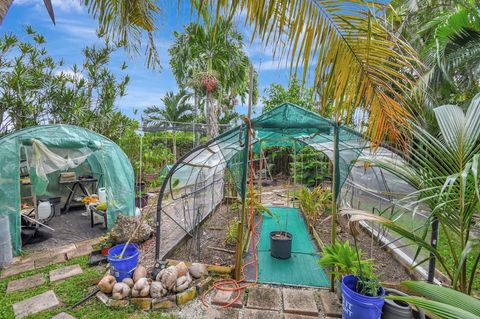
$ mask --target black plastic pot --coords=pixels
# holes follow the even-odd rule
[[[140,207],[140,204],[142,208],[148,205],[148,194],[145,194],[141,197],[135,197],[135,205],[136,207]]]
[[[291,257],[292,237],[293,237],[291,233],[283,231],[274,231],[270,233],[270,240],[271,256],[275,258],[282,259],[287,259]]]
[[[421,311],[414,311],[409,304],[402,301],[397,301],[386,299],[382,309],[382,319],[425,319],[425,314]],[[407,296],[407,294],[394,289],[386,289],[386,295]]]

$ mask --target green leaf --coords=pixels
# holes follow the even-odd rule
[[[430,316],[438,317],[442,319],[478,319],[478,316],[464,310],[451,305],[440,302],[429,300],[421,297],[401,296],[389,296],[385,298],[387,299],[403,301],[416,306],[420,308]]]
[[[449,305],[455,307],[459,307],[463,310],[469,313],[474,314],[478,317],[480,314],[480,301],[477,299],[463,293],[456,291],[452,289],[428,283],[424,282],[414,281],[405,281],[401,283],[410,290],[434,301],[443,304]],[[469,317],[457,317],[460,318],[471,318]]]

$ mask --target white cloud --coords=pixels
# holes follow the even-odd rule
[[[154,91],[147,89],[140,89],[129,87],[127,90],[127,96],[123,97],[118,100],[118,104],[123,108],[128,108],[137,109],[142,112],[146,108],[153,105],[161,105],[161,99],[165,96],[166,92],[160,91]]]
[[[63,12],[82,11],[83,7],[78,0],[51,0],[52,4],[54,11],[54,12],[61,11]],[[38,8],[39,7],[44,7],[44,3],[43,0],[15,0],[13,5],[23,5],[28,6],[26,5],[32,6],[32,5]]]
[[[79,72],[75,72],[71,69],[59,69],[55,71],[54,74],[57,75],[63,74],[70,78],[71,78],[76,82],[77,82],[82,79],[84,79],[84,78],[83,74]]]
[[[71,35],[73,39],[80,39],[97,40],[96,28],[86,24],[75,23],[67,20],[60,20],[57,22],[57,26],[56,30]]]
[[[263,71],[280,70],[284,70],[289,68],[290,66],[286,61],[276,60],[271,59],[273,60],[261,61],[260,61],[255,64],[255,68],[260,72]]]

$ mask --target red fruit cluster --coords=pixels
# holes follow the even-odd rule
[[[213,92],[216,88],[217,84],[217,80],[212,76],[207,76],[203,78],[203,85],[207,92]]]

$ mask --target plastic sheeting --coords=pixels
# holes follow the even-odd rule
[[[248,168],[244,161],[245,137],[248,128],[245,124],[224,133],[193,150],[174,164],[164,182],[158,204],[157,217],[162,224],[162,218],[175,219],[175,224],[164,231],[171,233],[183,231],[192,234],[199,225],[223,199],[223,190],[227,169],[235,181],[236,186],[241,196],[245,197],[245,185],[242,181],[243,172]],[[315,113],[292,104],[285,103],[251,120],[253,132],[252,142],[254,151],[258,152],[260,143],[264,147],[296,145],[298,151],[305,146],[310,146],[325,153],[332,160],[334,156],[335,142],[337,142],[339,175],[339,189],[344,184],[355,161],[365,148],[367,144],[361,134],[341,125],[336,124]],[[166,253],[171,248],[167,245],[161,246],[161,238],[170,234],[157,234],[157,249],[160,254],[157,258]]]
[[[64,152],[55,152],[40,141],[35,139],[31,139],[32,146],[23,145],[27,149],[26,153],[31,155],[26,157],[31,169],[31,177],[34,173],[36,177],[36,181],[32,184],[34,193],[38,195],[44,194],[47,188],[49,181],[47,174],[50,174],[54,172],[70,170],[79,166],[95,151],[88,148],[83,148],[83,150],[71,149],[60,149]],[[63,156],[57,153],[63,153]]]
[[[118,145],[101,135],[92,131],[78,127],[67,125],[46,125],[24,129],[5,136],[0,139],[0,193],[0,216],[6,217],[10,226],[1,229],[9,229],[13,254],[18,256],[21,252],[20,193],[20,164],[22,147],[28,152],[32,152],[32,140],[38,141],[51,151],[58,156],[72,154],[79,154],[88,155],[84,163],[75,169],[86,169],[81,166],[88,166],[90,172],[98,181],[97,187],[106,187],[107,191],[108,208],[107,212],[108,220],[108,226],[112,227],[119,214],[134,216],[135,210],[134,173],[128,158]],[[58,177],[59,171],[47,169],[44,173],[48,180],[48,193],[61,192],[64,187],[58,183]],[[41,183],[40,179],[31,178],[32,190],[35,189],[36,183]],[[57,167],[61,169],[68,167]]]

